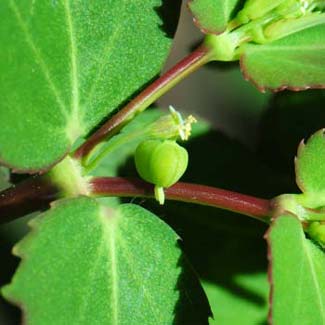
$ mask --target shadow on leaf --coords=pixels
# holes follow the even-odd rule
[[[181,255],[177,265],[182,270],[177,282],[176,289],[180,293],[179,299],[175,307],[175,318],[173,324],[178,325],[187,324],[192,325],[201,324],[199,325],[209,324],[208,319],[212,314],[207,298],[199,281],[198,277],[194,276],[196,275],[185,255]],[[179,240],[178,245],[182,246]]]
[[[150,210],[152,210],[174,228],[183,240],[182,245],[184,250],[195,270],[203,281],[211,284],[218,290],[235,299],[238,307],[245,313],[245,309],[252,309],[250,321],[254,323],[262,324],[267,317],[267,302],[268,290],[266,278],[267,260],[267,249],[263,236],[268,226],[253,219],[230,212],[191,204],[167,201],[162,208],[153,200],[135,199]],[[190,158],[188,169],[181,181],[185,181],[219,187],[265,198],[271,198],[287,188],[287,183],[276,173],[259,161],[258,157],[236,141],[231,140],[218,132],[212,131],[203,136],[192,140],[186,144]],[[224,301],[220,298],[214,299],[207,290],[209,300],[216,320],[220,319],[219,313],[225,308]],[[122,171],[121,175],[136,176],[132,159]],[[260,285],[254,284],[255,274],[264,276]],[[227,298],[229,306],[233,304],[231,298]],[[244,316],[238,315],[237,322]],[[230,319],[219,323],[229,323]],[[238,281],[244,277],[244,282]]]

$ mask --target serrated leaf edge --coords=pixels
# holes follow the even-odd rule
[[[27,223],[29,227],[29,231],[26,236],[22,238],[19,242],[14,245],[12,249],[12,254],[15,256],[20,258],[19,264],[10,282],[11,283],[6,284],[0,288],[0,292],[3,297],[21,310],[22,320],[21,319],[22,324],[27,324],[27,311],[23,302],[16,299],[13,296],[5,294],[4,293],[7,287],[11,286],[15,280],[16,274],[19,268],[27,262],[28,256],[27,258],[28,252],[25,251],[28,250],[30,243],[34,238],[37,234],[40,226],[44,218],[51,211],[59,206],[61,206],[72,200],[77,198],[65,198],[63,199],[57,200],[50,203],[50,208],[44,212],[32,219]],[[84,196],[80,196],[79,198]]]
[[[199,21],[199,20],[194,13],[191,8],[190,4],[194,1],[196,0],[188,0],[186,5],[191,14],[193,18],[192,19],[195,25],[200,29],[202,33],[207,34],[212,34],[219,35],[223,33],[227,28],[227,26],[219,31],[214,30],[210,30],[206,28],[205,29]]]
[[[240,58],[240,69],[245,80],[248,81],[254,85],[260,92],[265,93],[266,91],[270,91],[274,93],[280,92],[286,90],[295,91],[295,92],[308,90],[309,89],[325,89],[325,84],[306,85],[297,87],[298,86],[292,86],[288,84],[284,84],[278,87],[271,87],[263,85],[260,85],[249,73],[246,67],[245,60],[247,56],[247,55],[243,54]]]

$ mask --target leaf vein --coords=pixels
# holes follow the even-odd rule
[[[78,52],[77,49],[76,38],[74,29],[72,16],[70,2],[69,0],[65,0],[64,3],[66,17],[69,37],[70,41],[70,46],[71,74],[71,91],[72,103],[70,121],[73,121],[68,124],[69,127],[73,123],[78,126],[74,128],[79,130],[83,129],[80,121],[83,119],[80,117],[79,104],[79,90],[78,71],[78,67],[77,56]]]
[[[323,320],[323,324],[325,324],[325,311],[324,304],[322,298],[321,290],[318,282],[314,264],[313,263],[310,253],[310,251],[306,246],[306,239],[302,233],[303,237],[303,248],[305,252],[307,259],[308,263],[310,266],[311,273],[312,277],[312,280],[315,286],[316,296],[317,294],[318,299],[318,303],[320,308],[321,314],[321,316]]]
[[[30,35],[28,28],[23,20],[20,12],[14,0],[10,0],[10,6],[13,11],[16,18],[19,26],[24,34],[26,42],[32,51],[36,63],[37,63],[41,70],[47,83],[49,88],[52,92],[57,103],[63,115],[63,116],[67,117],[67,113],[66,108],[57,89],[52,80],[50,73],[46,64],[42,57],[41,52],[37,48],[33,40]]]
[[[118,39],[118,37],[123,29],[123,24],[119,24],[121,25],[114,26],[115,29],[108,41],[107,45],[105,46],[102,54],[98,64],[98,68],[94,78],[94,80],[90,87],[90,89],[88,93],[88,98],[87,103],[83,106],[88,107],[93,99],[95,90],[98,83],[100,81],[103,69],[102,68],[109,59],[113,53],[113,51],[110,51],[114,48],[115,43]],[[123,11],[126,3],[127,2],[123,1],[123,8],[119,9],[122,13]],[[121,3],[118,4],[121,5]]]
[[[118,296],[118,279],[117,264],[116,243],[116,227],[111,227],[111,229],[109,229],[109,250],[111,254],[111,264],[112,286],[112,302],[113,324],[119,324],[118,315],[118,305],[119,301]]]
[[[96,275],[96,271],[100,261],[103,254],[104,248],[105,250],[104,240],[102,240],[96,251],[96,259],[93,264],[92,268],[90,269],[88,274],[89,282],[88,282],[90,287],[91,286],[95,275]],[[78,315],[79,313],[79,321],[75,323],[78,324],[82,324],[83,320],[84,320],[87,309],[86,307],[90,302],[91,304],[91,300],[88,299],[89,293],[88,289],[86,292],[87,293],[82,296],[82,300],[79,308],[79,312],[75,313]]]
[[[131,267],[132,264],[136,264],[131,262],[132,258],[128,252],[123,236],[119,236],[119,239],[121,247],[121,254],[124,258],[126,262],[126,265],[130,271],[128,274],[133,278],[135,284],[139,284],[137,285],[142,289],[144,296],[148,303],[149,308],[153,317],[155,321],[153,322],[156,324],[162,324],[162,320],[160,319],[159,321],[159,317],[155,312],[155,308],[153,304],[154,299],[153,298],[148,291],[145,286],[145,283],[143,286],[143,280],[140,279],[137,275],[138,273],[133,271],[135,270]]]

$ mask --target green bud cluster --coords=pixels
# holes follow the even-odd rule
[[[325,17],[325,0],[248,0],[233,20],[228,23],[227,31],[219,35],[207,35],[205,41],[207,46],[213,50],[214,59],[220,61],[229,61],[238,60],[241,55],[241,45],[248,42],[253,42],[259,44],[265,44],[311,27],[324,23]]]
[[[251,37],[251,41],[259,43],[264,43],[288,36],[301,30],[323,23],[325,18],[321,13],[324,8],[324,5],[320,6],[320,1],[310,0],[248,0],[245,4],[244,8],[239,12],[236,19],[242,24],[251,24],[251,28],[247,30]]]

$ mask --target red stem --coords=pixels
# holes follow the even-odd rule
[[[123,125],[129,121],[135,114],[142,111],[149,106],[156,100],[180,81],[206,63],[210,60],[210,52],[208,48],[203,45],[197,49],[178,63],[163,75],[152,83],[122,109],[112,117],[93,134],[88,139],[88,140],[77,149],[74,155],[78,160],[88,155],[95,146],[104,139],[117,133]]]
[[[271,204],[269,200],[262,199],[230,191],[207,186],[180,182],[165,190],[165,196],[167,200],[173,200],[193,203],[215,207],[228,210],[249,216],[257,219],[261,221],[269,223],[271,212]],[[140,197],[154,197],[153,185],[138,179],[132,179],[116,177],[102,177],[91,179],[92,193],[97,196]]]
[[[22,182],[17,185],[15,185],[0,193],[0,224],[6,222],[11,221],[17,218],[22,217],[32,212],[47,209],[49,206],[50,202],[58,198],[59,192],[58,188],[55,187],[46,176],[33,176]]]
[[[271,201],[217,188],[201,185],[180,182],[165,190],[166,199],[210,206],[233,211],[242,214],[255,218],[261,221],[269,223],[272,210]],[[60,195],[59,189],[55,187],[47,177],[43,176],[30,177],[29,179],[0,193],[0,223],[7,222],[23,216],[34,211],[47,209],[51,201],[58,199]],[[93,178],[90,182],[93,196],[137,197],[154,197],[154,192],[153,185],[139,179],[135,179],[116,177],[102,177],[100,178]]]

